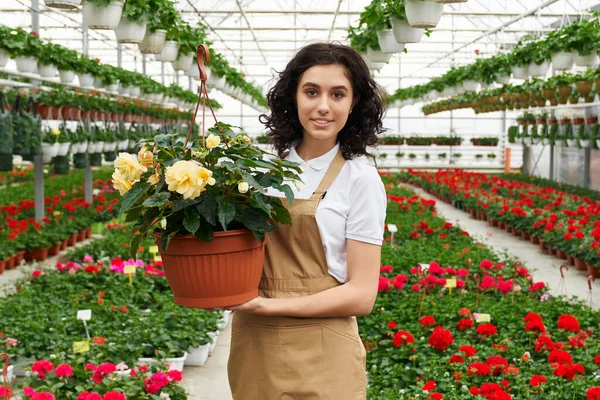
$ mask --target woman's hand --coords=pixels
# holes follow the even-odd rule
[[[234,306],[228,307],[227,306],[226,310],[246,312],[249,313],[257,313],[257,312],[260,307],[262,303],[263,298],[259,296],[242,304]]]

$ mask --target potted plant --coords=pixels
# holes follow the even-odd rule
[[[267,153],[251,144],[251,139],[245,135],[235,135],[228,125],[222,123],[219,128],[211,128],[209,137],[194,142],[191,148],[167,135],[158,135],[145,142],[153,146],[139,152],[138,157],[121,153],[115,163],[114,184],[122,195],[121,213],[128,215],[128,219],[136,221],[136,232],[131,243],[131,248],[137,249],[141,241],[154,231],[168,281],[173,291],[176,303],[189,307],[212,308],[242,303],[257,296],[258,284],[262,270],[265,234],[275,229],[270,220],[287,225],[291,222],[289,214],[279,198],[265,196],[265,189],[271,187],[284,192],[289,202],[293,201],[293,194],[289,185],[283,183],[283,179],[297,180],[299,169],[295,164],[282,160],[262,159]],[[200,279],[189,279],[198,275]]]
[[[411,160],[417,159],[416,158],[417,156],[413,153],[409,153],[408,156],[410,159]]]
[[[142,41],[138,46],[142,54],[160,54],[165,44],[167,32],[176,26],[181,17],[175,9],[172,1],[168,0],[147,0],[152,11],[148,17],[148,21],[146,33]]]
[[[569,147],[580,147],[580,143],[578,141],[579,138],[584,138],[584,140],[587,140],[585,129],[586,127],[584,123],[584,118],[580,117],[575,117],[573,120],[573,127],[567,135],[567,143]]]
[[[54,57],[54,64],[58,69],[60,80],[63,83],[69,84],[73,82],[77,71],[81,68],[81,60],[78,52],[59,45],[54,45],[53,51]]]
[[[124,2],[119,0],[84,0],[82,9],[83,23],[88,26],[89,29],[108,30],[114,30],[119,24],[123,10]]]
[[[438,2],[435,0],[405,0],[404,3],[407,21],[408,21],[411,27],[420,28],[435,28],[440,20],[443,13],[443,4]]]
[[[566,36],[561,28],[548,33],[544,41],[545,44],[551,54],[551,58],[553,69],[559,71],[572,69],[574,63],[567,34]]]
[[[197,65],[193,65],[195,51],[198,43],[203,43],[206,38],[205,30],[200,26],[193,28],[186,25],[179,30],[178,42],[179,46],[177,58],[172,64],[173,68],[177,71],[185,71],[194,67],[197,69]]]
[[[481,161],[483,158],[483,154],[478,153],[478,154],[475,155],[475,160],[477,161]]]
[[[30,33],[26,33],[22,36],[23,40],[20,46],[16,46],[11,50],[9,50],[12,58],[14,58],[18,71],[25,73],[33,73],[37,65],[37,57],[43,46],[38,33],[34,31]]]
[[[439,153],[438,155],[438,159],[441,161],[445,161],[447,158],[447,153]]]
[[[487,154],[487,158],[489,162],[493,163],[495,161],[496,157],[497,157],[495,153],[491,152]]]
[[[146,21],[149,14],[155,11],[150,8],[150,3],[146,0],[127,0],[124,5],[118,26],[115,29],[115,35],[119,43],[127,43],[138,44],[144,39],[146,31],[147,25]]]
[[[81,1],[82,0],[44,0],[45,4],[47,7],[56,8],[64,10],[75,10],[80,5]]]
[[[61,46],[51,43],[47,43],[49,44],[44,44],[40,47],[40,51],[37,55],[38,73],[41,77],[46,78],[54,78],[58,73],[57,62],[57,58],[60,54],[59,49]]]
[[[41,148],[42,149],[43,161],[45,163],[50,163],[53,157],[58,155],[59,148],[59,144],[57,141],[57,137],[60,133],[60,130],[56,129],[50,129],[46,128],[43,134]]]
[[[596,48],[598,40],[598,33],[600,30],[598,18],[593,18],[591,19],[582,19],[564,28],[563,29],[563,33],[568,39],[568,45],[571,50],[575,65],[583,67],[590,67],[598,62],[598,56]]]

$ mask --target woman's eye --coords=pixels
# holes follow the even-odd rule
[[[336,98],[341,98],[345,96],[340,92],[334,92],[333,96]]]
[[[314,90],[310,90],[306,91],[306,94],[309,96],[313,96],[317,94],[318,93]]]

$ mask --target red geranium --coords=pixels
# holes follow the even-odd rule
[[[548,357],[548,362],[551,363],[556,363],[560,365],[570,364],[572,363],[572,359],[571,355],[567,352],[563,350],[552,350]]]
[[[591,387],[586,391],[587,399],[588,400],[600,400],[600,387]]]
[[[497,355],[489,357],[486,361],[486,365],[490,366],[491,373],[497,375],[503,373],[505,368],[508,368],[508,363],[507,361],[504,357]]]
[[[464,363],[464,358],[458,355],[454,355],[450,358],[449,363],[453,364],[454,363]]]
[[[489,366],[481,362],[474,362],[476,363],[471,363],[468,368],[468,374],[471,375],[478,375],[485,376],[490,375],[491,371]]]
[[[529,383],[531,386],[535,387],[539,386],[543,383],[545,383],[547,382],[547,378],[545,376],[541,375],[533,375]]]
[[[428,380],[422,388],[423,391],[431,391],[437,388],[437,385],[435,381],[431,380]]]
[[[578,364],[566,365],[560,365],[553,371],[553,375],[562,377],[568,380],[573,380],[576,375],[585,373],[585,369],[581,364],[577,363]]]
[[[430,326],[435,324],[435,320],[433,316],[423,316],[419,321],[421,325],[426,326]]]
[[[558,328],[561,329],[574,332],[579,332],[580,328],[578,320],[573,316],[569,314],[562,314],[558,319]]]
[[[479,325],[476,329],[476,332],[483,336],[489,337],[497,334],[497,330],[495,326],[494,325],[490,323],[485,323],[487,324],[483,324]]]
[[[55,374],[58,378],[59,377],[73,376],[74,374],[73,368],[68,364],[59,364],[57,367],[56,365]]]
[[[394,321],[389,321],[388,324],[388,328],[390,329],[394,329],[398,326],[397,325]]]
[[[534,352],[538,352],[542,350],[552,351],[555,347],[553,342],[551,338],[547,336],[541,336],[537,338],[535,345]]]
[[[448,346],[452,344],[454,340],[452,335],[450,331],[445,329],[438,325],[433,331],[429,339],[428,344],[439,350],[445,351],[448,347]]]
[[[525,331],[534,331],[540,333],[546,332],[546,329],[541,319],[536,319],[528,322],[525,327]]]
[[[109,392],[108,392],[104,395],[103,400],[125,400],[127,399],[125,395],[123,393],[115,391],[111,391]]]
[[[396,347],[399,347],[404,344],[412,343],[414,342],[414,338],[409,332],[405,331],[398,331],[394,336],[393,342]]]
[[[461,352],[465,354],[465,356],[470,357],[471,357],[477,353],[476,349],[474,347],[466,345],[464,345],[459,348],[459,352]]]
[[[468,328],[470,328],[474,326],[473,321],[470,319],[472,318],[467,318],[459,320],[458,325],[458,329],[462,331]]]
[[[78,395],[77,400],[102,400],[102,396],[99,394],[95,392],[83,392]]]
[[[50,361],[46,360],[40,360],[35,362],[32,366],[32,372],[36,372],[41,380],[46,378],[46,374],[54,369],[54,366]]]

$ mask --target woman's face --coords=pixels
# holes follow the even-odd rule
[[[299,120],[303,128],[303,136],[309,135],[314,139],[335,142],[338,134],[346,124],[350,111],[354,104],[352,85],[346,74],[345,67],[333,63],[332,65],[317,65],[306,70],[301,76],[296,93],[296,100]]]

